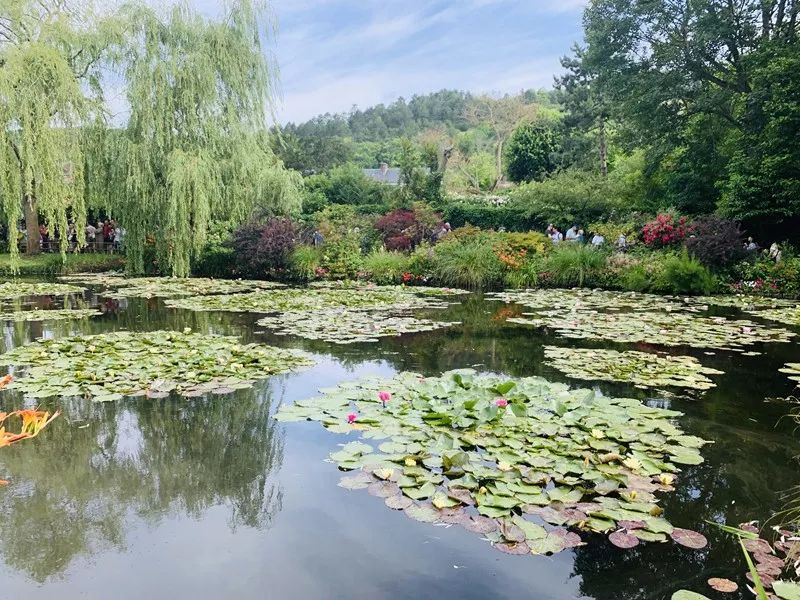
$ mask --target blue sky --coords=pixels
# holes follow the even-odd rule
[[[305,120],[319,113],[348,111],[353,104],[363,107],[445,88],[462,89],[477,92],[512,92],[526,88],[551,87],[554,73],[560,70],[558,58],[567,53],[574,42],[581,40],[581,14],[586,0],[314,0],[274,0],[272,5],[278,21],[278,34],[274,48],[281,74],[282,100],[279,113],[281,122]]]

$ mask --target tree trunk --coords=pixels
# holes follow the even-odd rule
[[[40,243],[40,238],[37,205],[35,197],[31,195],[26,195],[24,201],[24,216],[27,235],[27,246],[26,250],[29,255],[39,254],[41,250]]]
[[[493,186],[492,191],[496,190],[500,184],[503,180],[503,170],[502,160],[503,142],[501,139],[496,145],[495,151],[496,169],[496,178]]]
[[[600,173],[603,178],[606,178],[608,174],[608,165],[607,144],[606,135],[605,118],[601,115],[599,119],[599,149],[600,169]]]

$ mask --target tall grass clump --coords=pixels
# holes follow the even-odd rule
[[[473,289],[488,289],[497,287],[502,284],[504,273],[504,266],[494,251],[490,242],[482,236],[462,239],[456,239],[442,243],[436,246],[433,261],[433,273],[436,280],[443,285]]]
[[[381,250],[375,250],[364,258],[363,269],[370,280],[380,285],[388,285],[401,282],[404,274],[410,270],[410,257],[399,252],[393,252]]]
[[[569,287],[581,287],[598,279],[606,267],[608,255],[603,251],[588,245],[573,243],[563,243],[558,246],[547,256],[544,267],[550,280],[557,285]]]
[[[292,252],[289,258],[289,270],[293,279],[304,282],[313,279],[316,275],[322,260],[322,254],[319,248],[306,245],[298,245]]]

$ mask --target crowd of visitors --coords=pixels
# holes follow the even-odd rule
[[[546,229],[546,233],[553,243],[558,244],[564,241],[574,243],[586,243],[587,238],[584,230],[576,224],[566,231],[566,235],[562,234],[560,230],[551,223]],[[589,242],[592,247],[602,247],[606,242],[605,237],[596,231],[591,237]],[[615,250],[623,252],[628,249],[628,243],[625,235],[620,234],[615,244]]]
[[[121,253],[124,249],[125,229],[116,221],[112,219],[100,220],[95,224],[88,222],[85,229],[85,236],[86,244],[80,251],[95,253]],[[60,237],[56,228],[51,235],[50,228],[45,224],[40,224],[39,229],[39,246],[42,252],[60,252]],[[75,251],[78,245],[77,230],[74,223],[70,221],[67,231],[67,246],[69,251]],[[28,236],[26,228],[21,225],[18,231],[18,242],[20,251],[25,251],[27,247],[27,240]]]

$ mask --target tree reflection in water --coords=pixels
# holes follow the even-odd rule
[[[5,449],[0,456],[0,473],[12,482],[0,495],[0,551],[6,564],[29,575],[39,583],[64,572],[77,557],[87,557],[107,548],[122,549],[134,515],[153,525],[172,516],[185,515],[199,519],[208,508],[223,505],[229,507],[229,527],[268,528],[282,507],[282,490],[273,476],[283,461],[284,434],[271,417],[275,407],[273,390],[281,389],[279,378],[274,378],[271,387],[265,384],[227,396],[215,396],[194,400],[137,400],[101,405],[79,400],[59,403],[64,415],[36,443]]]

